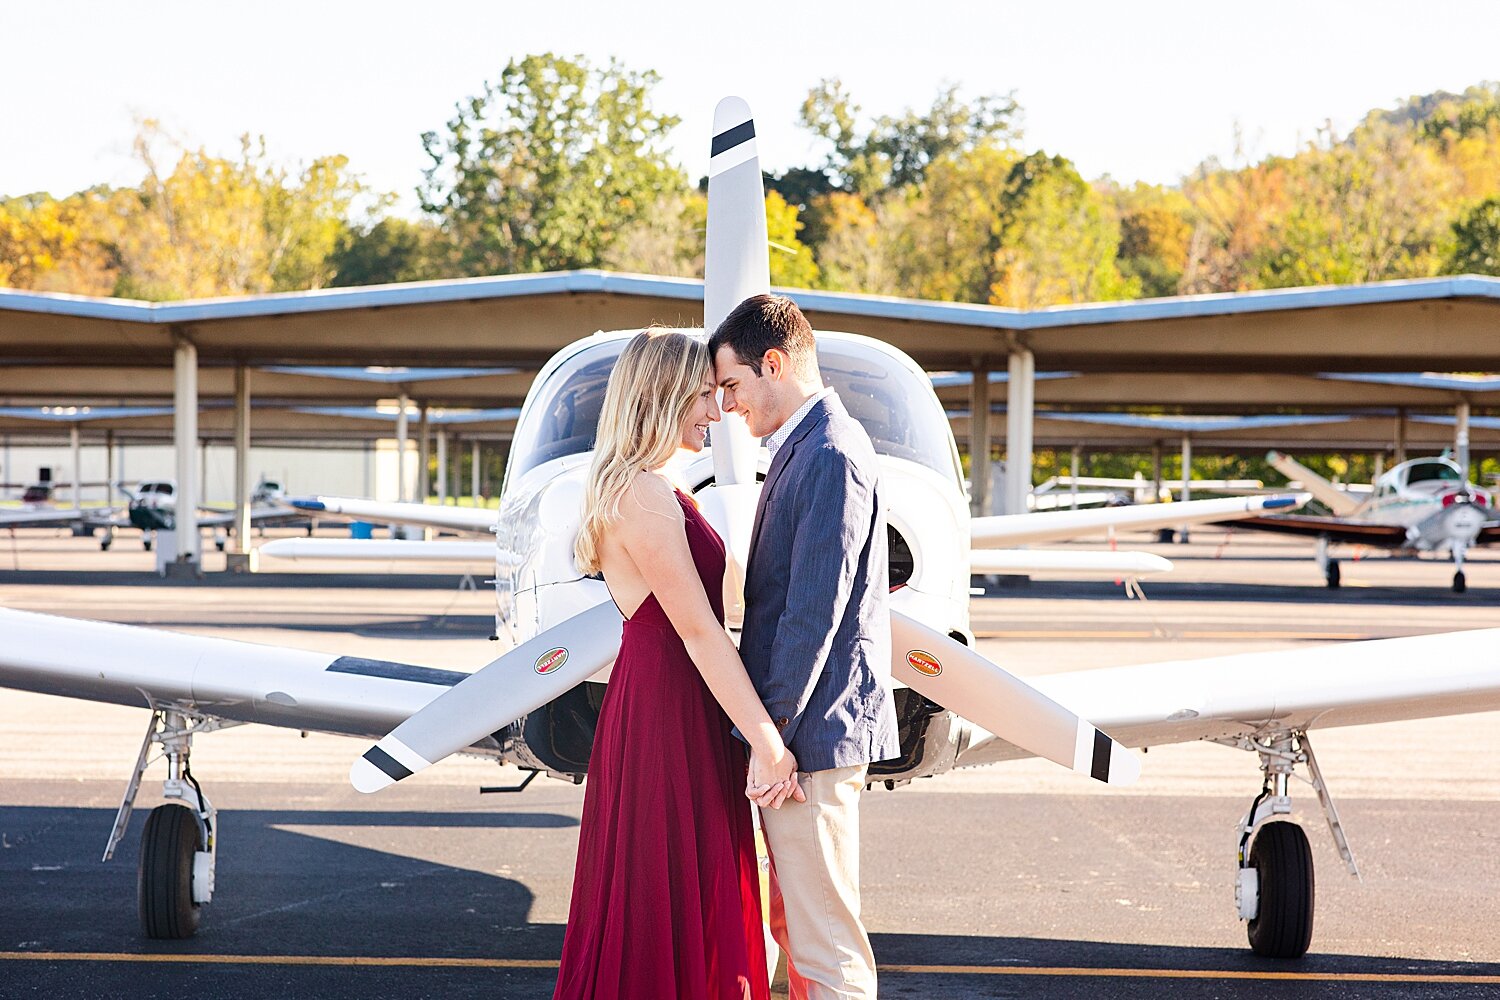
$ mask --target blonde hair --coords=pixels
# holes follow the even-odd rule
[[[630,339],[611,373],[601,409],[591,467],[586,482],[582,524],[574,548],[578,567],[585,575],[600,572],[600,542],[610,522],[618,519],[620,502],[639,473],[665,464],[682,444],[682,426],[695,399],[712,376],[711,360],[705,344],[681,332],[652,327]]]

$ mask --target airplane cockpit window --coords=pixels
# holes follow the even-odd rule
[[[945,477],[958,480],[961,475],[946,416],[934,398],[929,384],[902,365],[882,363],[869,357],[869,349],[827,339],[819,344],[819,364],[826,383],[834,387],[846,408],[866,429],[877,453],[923,464]],[[592,449],[608,377],[627,341],[612,340],[586,348],[552,372],[518,433],[512,452],[520,463],[514,471],[520,475],[543,463]]]
[[[824,342],[819,348],[819,364],[825,383],[834,387],[848,412],[864,426],[877,453],[925,465],[946,478],[958,479],[961,475],[946,416],[934,398],[929,384],[902,365],[876,363],[862,351],[851,350],[838,342]]]
[[[512,452],[522,462],[515,471],[522,474],[545,462],[590,450],[593,446],[600,412],[609,376],[627,341],[621,340],[602,343],[584,350],[567,361],[550,375],[543,395],[536,399],[526,421],[519,428]]]
[[[1412,465],[1408,470],[1407,483],[1411,484],[1427,481],[1449,481],[1458,482],[1461,478],[1459,471],[1446,463],[1442,462],[1425,462]]]

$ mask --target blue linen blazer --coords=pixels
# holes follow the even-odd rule
[[[770,717],[805,772],[883,761],[899,754],[899,739],[893,702],[887,683],[891,669],[887,529],[876,454],[865,429],[849,415],[835,393],[816,402],[777,452],[762,487],[746,569],[745,614],[739,653]]]

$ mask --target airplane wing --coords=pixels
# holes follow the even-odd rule
[[[409,561],[444,561],[482,563],[493,567],[496,557],[496,547],[494,541],[472,541],[448,540],[427,542],[412,540],[299,538],[274,539],[258,548],[261,555],[280,559],[317,561],[322,560]]]
[[[1274,450],[1267,453],[1267,462],[1291,480],[1296,480],[1303,489],[1310,493],[1337,516],[1348,517],[1365,504],[1367,497],[1352,496],[1347,492],[1283,453]]]
[[[305,515],[330,515],[356,520],[411,524],[420,526],[477,533],[491,533],[498,523],[497,511],[487,509],[400,502],[385,502],[354,498],[319,496],[315,498],[300,498],[287,501]]]
[[[111,512],[106,509],[84,510],[63,509],[45,510],[17,510],[0,510],[0,529],[10,528],[64,526],[75,523],[105,523]]]
[[[1037,689],[1104,730],[1125,746],[1137,747],[1246,736],[1265,730],[1294,731],[1500,710],[1500,628],[1464,632],[1315,646],[1299,649],[1074,672],[1028,679]],[[961,767],[1031,756],[1004,740],[994,737],[975,741],[957,759]]]
[[[1287,514],[1279,515],[1250,517],[1224,522],[1225,526],[1278,533],[1315,537],[1325,537],[1333,541],[1393,548],[1399,548],[1408,542],[1405,526],[1341,518]]]
[[[1015,549],[978,549],[971,551],[971,572],[975,575],[1021,575],[1059,573],[1075,578],[1080,576],[1139,577],[1168,572],[1173,568],[1170,561],[1154,554],[1135,552],[1106,552]]]
[[[463,672],[183,634],[168,631],[0,609],[0,686],[129,706],[172,704],[215,718],[374,738],[385,733],[468,675]]]
[[[971,520],[971,543],[974,548],[995,548],[1062,540],[1100,533],[1109,528],[1147,529],[1191,523],[1232,520],[1257,515],[1264,511],[1291,509],[1304,503],[1311,498],[1306,494],[1278,495],[1189,501],[1100,509],[976,517]]]

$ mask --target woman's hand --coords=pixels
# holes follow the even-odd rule
[[[768,754],[752,752],[747,777],[746,795],[760,807],[779,808],[789,796],[800,802],[806,802],[806,796],[798,782],[796,761],[791,752],[783,747],[778,758]]]

